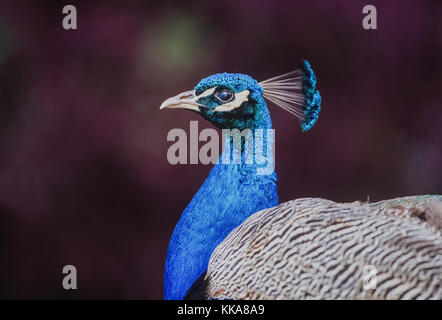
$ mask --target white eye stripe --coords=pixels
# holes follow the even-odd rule
[[[217,87],[212,87],[214,88],[210,88],[204,91],[204,92],[197,96],[199,98],[201,98],[212,95],[215,92],[216,88]]]
[[[243,102],[248,101],[248,97],[250,92],[249,90],[245,90],[235,94],[235,99],[230,102],[220,105],[217,106],[214,110],[214,111],[227,112],[235,109],[240,107]]]

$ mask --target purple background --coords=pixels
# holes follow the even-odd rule
[[[319,122],[309,133],[302,134],[297,120],[283,110],[270,106],[276,133],[277,171],[280,177],[279,190],[281,201],[302,197],[323,197],[337,201],[376,200],[412,194],[442,193],[441,97],[442,93],[442,1],[432,1],[201,1],[190,4],[135,1],[10,1],[0,1],[0,298],[162,298],[162,274],[168,240],[180,214],[210,171],[210,165],[169,165],[165,155],[171,143],[166,141],[167,132],[173,128],[189,129],[189,120],[200,120],[196,114],[183,110],[157,110],[164,99],[193,87],[203,77],[218,72],[242,72],[261,80],[293,70],[303,58],[308,59],[316,72],[323,101]],[[78,31],[66,31],[61,27],[63,5],[75,3],[78,11]],[[378,9],[378,31],[365,31],[362,27],[362,6],[373,3]],[[64,291],[61,285],[63,265],[74,264],[78,270],[78,291]],[[212,127],[201,119],[199,128]]]

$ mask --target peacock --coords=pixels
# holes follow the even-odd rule
[[[266,100],[298,117],[302,131],[309,131],[318,120],[321,107],[321,96],[316,87],[316,77],[309,62],[303,59],[300,69],[260,82],[245,74],[231,73],[215,74],[201,80],[194,89],[165,100],[159,109],[178,108],[191,110],[221,129],[225,136],[223,153],[196,194],[183,212],[172,234],[167,253],[164,275],[164,299],[442,299],[442,195],[428,195],[398,198],[375,203],[365,202],[340,203],[318,198],[302,198],[279,204],[277,189],[277,174],[272,170],[263,173],[262,168],[274,168],[273,135],[261,134],[273,128]],[[238,151],[240,161],[232,162],[235,152],[231,150],[234,143],[233,130],[247,133],[240,136]],[[255,137],[254,146],[247,143],[247,136]],[[262,146],[262,153],[256,145]]]

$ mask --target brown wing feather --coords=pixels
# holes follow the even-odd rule
[[[400,198],[373,203],[354,202],[342,204],[327,200],[313,198],[297,199],[254,214],[228,236],[212,254],[204,280],[206,297],[224,299],[442,299],[442,237],[441,232],[442,196],[417,196]],[[366,266],[376,267],[376,288],[364,288],[364,283],[367,279],[364,273]]]

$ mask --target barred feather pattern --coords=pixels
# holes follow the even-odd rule
[[[258,212],[250,217],[230,234],[213,252],[204,280],[204,297],[215,299],[442,299],[442,196],[416,196],[400,198],[373,203],[338,203],[328,200],[313,198],[298,199]],[[376,268],[376,288],[364,288],[364,268],[367,264]]]

